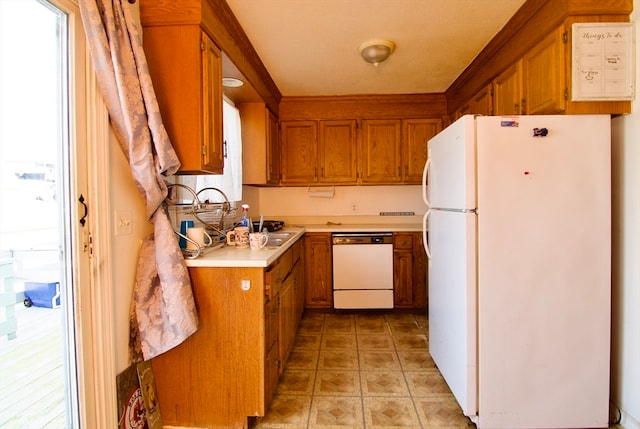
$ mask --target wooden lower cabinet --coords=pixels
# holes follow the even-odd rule
[[[279,337],[280,305],[279,299],[276,296],[275,299],[270,299],[265,305],[265,341],[266,349],[264,390],[265,388],[265,403],[267,406],[275,391],[281,370],[280,348]]]
[[[427,298],[427,270],[426,255],[422,241],[422,232],[397,232],[393,234],[394,248],[394,259],[393,263],[394,279],[394,308],[403,309],[415,309],[426,310]]]
[[[307,232],[304,237],[305,247],[305,276],[306,280],[305,284],[304,303],[305,308],[324,309],[329,309],[333,307],[332,281],[332,258],[331,233],[327,232],[311,233]]]
[[[300,274],[303,270],[304,261],[303,257],[304,253],[304,247],[303,240],[299,240],[291,249],[291,267],[282,282],[279,293],[279,332],[278,336],[279,342],[279,354],[282,364],[279,368],[280,375],[284,368],[284,362],[286,362],[292,349],[298,326],[302,316],[303,309],[304,279]]]
[[[153,359],[152,363],[164,425],[202,427],[247,428],[249,417],[264,415],[275,390],[280,372],[289,353],[302,312],[300,292],[304,289],[299,277],[303,245],[300,239],[268,268],[189,268],[199,319],[199,330],[179,346]],[[250,281],[250,289],[243,290],[242,281]]]

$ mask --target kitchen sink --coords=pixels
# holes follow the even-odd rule
[[[290,232],[267,232],[269,239],[266,245],[268,247],[279,247],[290,239],[294,234]]]

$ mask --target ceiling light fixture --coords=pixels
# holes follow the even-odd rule
[[[223,77],[222,80],[222,85],[225,87],[231,88],[235,88],[243,86],[244,82],[242,80],[232,77]]]
[[[377,40],[371,40],[363,43],[358,46],[358,50],[365,61],[376,66],[388,59],[388,58],[395,49],[395,43],[391,41],[387,40],[375,39]]]

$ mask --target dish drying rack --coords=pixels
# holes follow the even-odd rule
[[[212,244],[208,246],[202,246],[179,231],[174,230],[175,234],[180,238],[193,245],[194,249],[181,248],[183,254],[186,259],[194,259],[202,255],[205,249],[216,249],[224,246],[227,231],[224,227],[224,220],[229,214],[237,209],[232,207],[225,193],[220,189],[213,187],[206,187],[196,192],[191,187],[180,184],[168,184],[169,191],[166,200],[167,206],[175,206],[183,214],[191,214],[195,220],[204,226],[205,230],[212,238]],[[202,201],[202,194],[209,191],[215,191],[222,195],[224,202],[218,202],[212,203],[207,200]],[[192,197],[191,203],[184,203],[178,202],[178,192],[173,188],[180,188],[186,190]]]

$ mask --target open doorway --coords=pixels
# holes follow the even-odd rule
[[[74,37],[84,36],[75,29],[70,13],[76,13],[78,6],[66,0],[0,0],[0,162],[0,246],[2,265],[0,321],[0,428],[64,428],[79,427],[78,376],[76,338],[76,304],[74,300],[78,265],[89,264],[74,244],[79,226],[71,221],[77,217],[73,210],[83,211],[75,192],[79,182],[86,181],[84,150],[76,138],[78,127],[75,105],[80,80],[74,71]]]

